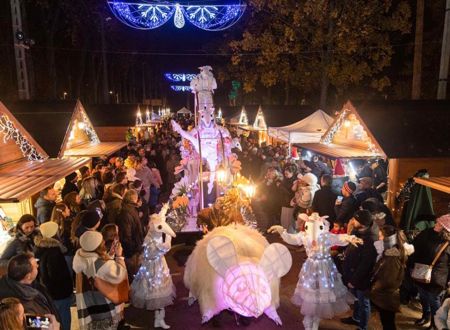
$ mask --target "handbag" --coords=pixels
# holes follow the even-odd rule
[[[103,296],[109,300],[114,304],[119,305],[117,304],[125,303],[129,301],[129,296],[130,288],[128,278],[128,276],[121,282],[117,284],[113,284],[106,281],[96,276],[93,279],[93,285]],[[105,261],[98,259],[95,263],[96,273],[98,270]]]
[[[444,243],[438,252],[430,265],[418,263],[414,263],[414,267],[411,273],[411,277],[416,281],[421,283],[425,283],[427,284],[431,282],[431,277],[433,268],[435,264],[441,255],[447,247],[449,244],[448,240],[446,243]]]

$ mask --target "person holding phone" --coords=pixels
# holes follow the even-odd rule
[[[356,200],[353,194],[356,189],[356,184],[350,181],[345,181],[341,190],[342,196],[338,196],[336,200],[335,207],[336,221],[342,225],[348,223],[353,216],[356,210]]]

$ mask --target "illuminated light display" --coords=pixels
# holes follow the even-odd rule
[[[177,92],[187,92],[191,91],[191,87],[190,86],[178,85],[170,85],[171,89]]]
[[[147,2],[125,1],[111,0],[107,2],[111,10],[120,21],[130,27],[137,29],[148,30],[158,28],[163,25],[174,16],[174,25],[178,28],[184,27],[186,20],[198,28],[209,31],[220,31],[228,28],[235,24],[242,16],[247,6],[241,1],[237,1],[233,4],[216,4],[218,5],[189,4],[183,5],[178,3],[166,2]]]
[[[196,74],[186,73],[166,73],[164,75],[167,80],[174,82],[183,82],[192,81],[196,76]]]

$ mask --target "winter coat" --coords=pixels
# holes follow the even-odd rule
[[[0,279],[0,299],[11,297],[19,299],[24,308],[25,313],[37,315],[54,314],[59,321],[59,315],[55,306],[51,298],[46,291],[45,287],[36,281],[31,285],[24,284],[13,280],[5,276]]]
[[[107,223],[111,223],[114,224],[117,222],[117,218],[122,208],[122,196],[116,193],[111,193],[111,195],[106,204],[107,216]]]
[[[369,198],[374,198],[378,199],[381,203],[385,203],[384,202],[383,198],[379,192],[372,188],[369,188],[367,189],[359,191],[355,196],[356,198],[356,207],[357,205],[358,209],[362,202]]]
[[[135,204],[123,202],[122,205],[122,209],[119,214],[117,219],[117,223],[119,230],[120,241],[123,247],[124,257],[129,258],[136,254],[141,252],[144,239],[144,234],[140,218]]]
[[[50,220],[53,208],[56,204],[54,201],[49,201],[42,197],[39,197],[36,202],[34,206],[37,210],[37,214],[36,218],[39,223],[40,224],[41,224]]]
[[[434,316],[435,324],[438,330],[446,329],[450,329],[450,298],[447,298],[443,303]]]
[[[66,249],[59,241],[53,238],[47,238],[39,236],[35,238],[36,250],[35,257],[39,259],[39,280],[42,285],[46,287],[49,294],[54,300],[58,300],[67,298],[71,296],[73,291],[72,279],[66,262],[64,256]]]
[[[348,197],[344,197],[341,203],[341,204],[335,206],[335,211],[336,219],[335,217],[336,222],[341,223],[341,224],[348,223],[349,221],[353,216],[357,209],[356,205],[356,201],[355,197],[352,195]]]
[[[306,209],[311,207],[315,192],[316,192],[318,187],[316,185],[312,186],[301,186],[297,183],[295,183],[292,189],[296,192],[294,197],[291,201],[291,206],[297,206]]]
[[[61,197],[63,198],[69,193],[74,191],[78,193],[79,193],[79,189],[78,189],[77,185],[72,182],[66,182],[63,187],[61,193]]]
[[[88,252],[78,249],[74,257],[73,264],[73,269],[82,279],[77,285],[76,299],[79,322],[81,326],[85,327],[94,320],[99,321],[109,319],[118,319],[123,311],[123,304],[115,305],[100,293],[91,283],[90,279],[97,277],[111,284],[118,284],[127,278],[127,272],[123,260],[116,261],[114,260],[104,260],[100,259],[98,254],[94,252]]]
[[[399,289],[404,277],[405,267],[400,258],[400,251],[395,247],[393,247],[384,251],[382,256],[375,266],[372,279],[372,285],[370,295],[372,302],[378,307],[384,310],[395,312],[399,311],[400,301],[400,296]]]
[[[345,257],[343,265],[343,274],[344,284],[350,283],[355,289],[362,291],[367,291],[370,287],[370,280],[377,256],[377,252],[375,248],[372,236],[371,227],[364,230],[355,230],[351,233],[363,240],[363,244],[355,246],[353,245],[348,245],[345,251]]]
[[[381,166],[377,166],[373,171],[373,183],[374,187],[376,187],[382,183],[384,182],[386,184],[377,190],[379,193],[383,193],[387,191],[387,176],[385,171],[383,167]]]
[[[23,232],[19,230],[16,234],[14,239],[10,241],[3,252],[2,256],[0,258],[2,262],[6,262],[13,257],[21,253],[29,252],[34,253],[35,246],[34,242],[34,238],[40,235],[40,231],[36,230],[27,237]]]
[[[64,231],[59,233],[60,238],[62,243],[67,250],[68,251],[64,254],[68,256],[73,256],[75,253],[76,249],[71,239],[71,231],[72,223],[74,219],[71,215],[63,220],[64,222]]]
[[[319,213],[320,216],[328,215],[328,221],[334,223],[336,217],[334,208],[337,196],[332,190],[331,187],[325,186],[319,190],[315,192],[312,203],[312,211]]]
[[[419,233],[414,240],[413,243],[415,251],[411,258],[413,263],[420,263],[430,265],[441,247],[445,242],[437,232],[435,232],[433,228],[428,228]],[[433,268],[431,276],[431,281],[429,284],[416,282],[417,285],[432,293],[437,294],[445,290],[449,277],[450,261],[450,244],[439,258]]]

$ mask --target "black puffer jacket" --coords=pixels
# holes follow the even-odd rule
[[[56,204],[54,201],[49,201],[42,197],[39,197],[36,202],[34,206],[36,208],[37,212],[36,220],[41,224],[50,220],[51,219],[51,215],[53,208]]]
[[[58,240],[51,238],[36,237],[35,240],[36,250],[35,257],[39,259],[39,280],[42,285],[46,287],[49,294],[54,300],[64,299],[72,295],[73,291],[72,279],[66,262],[64,256],[66,249]]]
[[[334,208],[337,196],[332,190],[330,186],[323,186],[321,189],[315,192],[312,203],[312,210],[319,213],[319,215],[323,216],[328,215],[328,221],[334,223],[336,217]]]
[[[357,209],[356,205],[356,201],[355,197],[352,195],[348,197],[344,197],[341,203],[341,204],[335,206],[336,223],[337,222],[342,224],[350,222],[349,221],[353,216]]]
[[[369,289],[371,276],[376,262],[377,254],[374,244],[371,227],[364,230],[354,230],[352,234],[363,240],[363,244],[359,245],[356,247],[352,245],[348,245],[345,251],[345,257],[343,267],[343,278],[345,284],[351,283],[353,287],[359,290],[364,291]]]
[[[433,228],[423,230],[414,240],[413,243],[415,252],[411,257],[411,264],[418,263],[430,265],[440,249],[445,242],[439,233],[435,232]],[[437,294],[443,291],[446,287],[447,282],[450,278],[450,247],[449,245],[441,255],[433,268],[431,278],[431,283],[428,284],[415,282],[417,285],[430,292]]]

